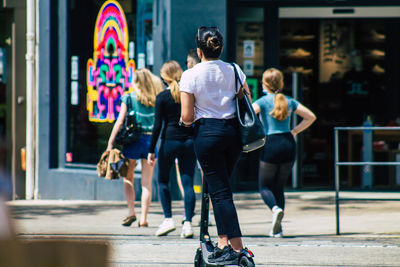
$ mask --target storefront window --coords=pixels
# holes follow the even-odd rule
[[[236,62],[242,69],[247,76],[246,81],[249,86],[253,100],[255,100],[262,96],[260,83],[262,74],[264,70],[264,7],[249,7],[237,6],[235,14],[235,30],[236,42],[235,44]],[[257,186],[257,176],[259,151],[248,153],[243,153],[239,159],[233,174],[233,181],[232,185],[234,191],[239,191],[256,190]]]
[[[280,19],[280,67],[285,74],[286,85],[290,86],[293,72],[301,73],[302,92],[300,101],[313,110],[318,119],[308,132],[303,134],[304,140],[302,159],[302,173],[304,185],[316,185],[333,180],[332,173],[329,168],[333,163],[333,154],[332,135],[334,126],[361,126],[368,116],[374,120],[374,124],[387,125],[390,119],[384,112],[386,103],[384,94],[391,95],[387,88],[387,83],[390,79],[386,72],[386,65],[392,60],[387,57],[388,51],[387,36],[391,34],[385,30],[391,22],[385,19]],[[348,177],[349,185],[359,184],[361,170],[353,167],[344,177]],[[357,151],[357,155],[351,156],[353,160],[360,155]],[[354,150],[362,151],[360,147]],[[329,179],[320,179],[324,177]]]
[[[260,94],[259,89],[259,80],[262,75],[264,68],[264,8],[257,8],[241,7],[239,12],[236,13],[236,61],[241,66],[247,77],[247,82],[252,92],[253,99],[257,99]]]
[[[103,1],[99,0],[77,1],[70,0],[69,5],[68,19],[69,23],[68,42],[69,73],[68,78],[68,123],[67,127],[68,137],[66,163],[93,164],[97,162],[102,152],[106,149],[108,139],[114,123],[118,116],[121,103],[120,99],[123,94],[133,90],[132,83],[133,74],[139,62],[144,67],[151,67],[152,61],[137,62],[138,55],[145,61],[147,54],[146,47],[152,37],[145,28],[151,21],[148,13],[152,11],[152,1],[142,0]]]

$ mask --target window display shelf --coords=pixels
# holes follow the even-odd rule
[[[316,36],[314,35],[287,35],[285,36],[281,36],[280,40],[283,42],[310,42],[315,40]]]
[[[295,49],[284,49],[281,54],[280,56],[283,57],[299,59],[312,59],[313,57],[312,53],[302,48],[299,48]]]
[[[313,59],[314,57],[315,56],[309,55],[310,56],[294,55],[280,55],[280,57],[292,59]]]
[[[288,74],[295,72],[298,72],[303,74],[304,75],[312,75],[313,73],[313,69],[309,68],[305,68],[302,66],[290,66],[283,69],[283,73]]]

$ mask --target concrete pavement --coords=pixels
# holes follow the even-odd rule
[[[257,194],[236,194],[235,199],[245,243],[255,254],[256,266],[400,266],[400,201],[347,201],[341,204],[341,236],[336,236],[334,192],[287,192],[285,216],[283,222],[284,238],[271,238],[267,236],[271,222],[271,214]],[[180,221],[184,212],[182,201],[174,201],[173,212],[177,230],[164,237],[155,237],[154,234],[163,217],[160,202],[153,202],[150,211],[148,228],[138,228],[136,222],[130,227],[121,227],[121,220],[125,217],[127,210],[124,202],[80,201],[8,201],[18,236],[23,240],[63,239],[107,242],[110,246],[109,266],[193,266],[193,258],[198,245],[199,227],[195,227],[195,239],[180,239]],[[371,193],[345,192],[340,197],[365,198],[400,198],[400,193]],[[215,226],[210,226],[210,232],[215,238],[216,232]],[[196,202],[196,214],[200,214],[200,201]],[[198,222],[199,216],[195,215],[194,224]],[[140,205],[137,205],[137,213],[140,214]]]

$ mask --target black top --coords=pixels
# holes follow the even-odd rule
[[[178,124],[181,114],[181,107],[180,103],[176,103],[173,98],[171,94],[170,90],[167,89],[158,94],[156,98],[155,111],[155,118],[150,147],[149,148],[149,153],[154,153],[157,140],[160,134],[161,128],[163,128],[162,130],[161,139],[169,139],[178,140],[192,138],[193,134],[193,130],[192,127],[188,127],[180,126]],[[164,127],[161,126],[164,122]]]

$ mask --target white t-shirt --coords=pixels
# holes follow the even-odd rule
[[[195,120],[202,118],[231,119],[235,117],[236,109],[234,99],[236,90],[235,81],[235,76],[233,68],[231,64],[218,60],[208,61],[197,64],[192,68],[185,71],[182,75],[180,82],[180,91],[189,93],[194,95],[194,102]],[[243,84],[245,82],[246,76],[245,75],[238,65],[235,64],[239,77]]]

